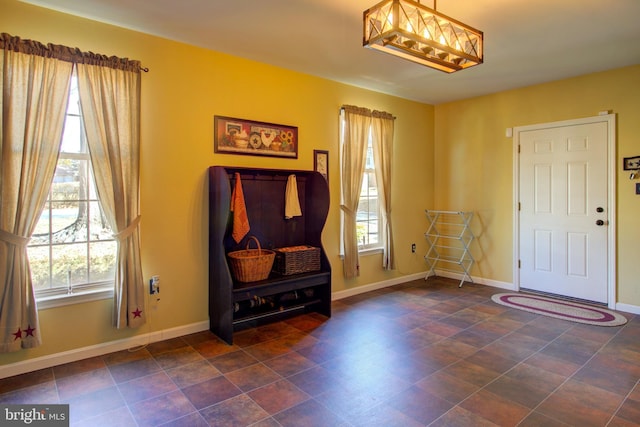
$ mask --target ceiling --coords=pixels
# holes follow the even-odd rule
[[[381,52],[362,48],[362,12],[375,4],[376,0],[85,0],[22,0],[30,3],[213,50],[428,104],[437,104],[579,75],[640,63],[640,0],[634,0],[439,0],[437,10],[484,32],[484,63],[449,75]],[[422,4],[433,7],[430,0]]]

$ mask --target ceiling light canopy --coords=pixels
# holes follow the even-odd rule
[[[435,0],[433,10],[416,1],[408,0],[384,0],[364,12],[364,29],[363,46],[379,50],[424,65],[449,73],[483,63],[483,32],[469,26],[436,11]]]

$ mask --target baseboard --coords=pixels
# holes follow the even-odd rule
[[[640,314],[640,307],[638,306],[627,304],[621,303],[617,303],[616,302],[614,310],[635,314]]]
[[[513,283],[497,281],[495,280],[483,278],[481,277],[471,276],[472,280],[474,283],[503,289],[513,291],[515,291],[515,287]],[[447,271],[441,271],[436,269],[435,272],[437,276],[459,280],[463,280],[464,274]]]
[[[384,288],[411,281],[425,278],[427,272],[423,272],[395,278],[362,286],[359,286],[355,288],[342,291],[334,292],[332,294],[332,300],[337,300]]]
[[[376,290],[419,279],[424,279],[429,272],[425,272],[417,273],[371,284],[347,290],[335,292],[332,295],[332,300],[338,300],[349,297]],[[514,284],[482,278],[472,276],[473,282],[479,284],[514,291],[515,289]],[[435,270],[437,276],[460,280],[461,280],[464,275],[446,271],[441,271]]]
[[[44,356],[0,366],[0,378],[5,378],[21,374],[93,357],[137,347],[143,345],[152,343],[207,330],[209,329],[209,320],[205,321],[145,334],[139,335],[129,338],[76,349],[50,355]]]

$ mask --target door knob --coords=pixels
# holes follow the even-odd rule
[[[601,226],[602,226],[606,223],[602,220],[597,220],[596,223],[596,225]]]

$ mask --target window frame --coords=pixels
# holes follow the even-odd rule
[[[378,198],[377,176],[375,160],[373,156],[373,138],[372,134],[373,130],[370,126],[368,134],[367,157],[371,156],[369,161],[365,161],[365,168],[363,175],[369,174],[376,183],[376,194],[375,199],[377,207],[377,218],[374,222],[378,225],[378,239],[377,243],[361,245],[358,241],[358,254],[363,255],[382,253],[384,249],[379,227],[382,222],[382,213],[380,209],[379,196]],[[344,113],[341,111],[340,118],[340,163],[342,167],[344,160],[343,155],[344,133]],[[340,255],[344,257],[344,215],[341,211],[340,224]],[[361,187],[359,199],[358,211],[359,211],[360,203],[363,197],[363,192]],[[369,181],[366,176],[363,176],[363,182],[362,187]],[[372,165],[372,168],[367,168],[368,163]],[[359,221],[356,220],[356,228]],[[367,194],[365,197],[370,198]],[[369,220],[366,222],[373,222]],[[368,233],[370,236],[372,233]]]
[[[68,151],[63,151],[63,142],[60,143],[58,161],[55,168],[58,168],[61,160],[74,160],[87,163],[81,167],[87,168],[85,172],[86,188],[86,198],[74,200],[78,206],[82,203],[86,204],[87,226],[87,234],[86,239],[73,242],[53,243],[50,238],[46,244],[30,245],[26,246],[32,248],[36,247],[45,248],[48,252],[50,270],[55,263],[51,261],[54,247],[82,244],[86,245],[87,275],[87,280],[90,280],[91,247],[92,243],[101,242],[116,242],[115,237],[104,239],[92,239],[90,234],[91,212],[93,204],[99,206],[100,201],[95,189],[92,166],[84,131],[82,112],[79,107],[79,98],[77,110],[72,105],[74,101],[71,96],[72,91],[77,91],[77,83],[76,70],[74,69],[72,76],[72,83],[70,87],[70,95],[65,116],[65,130],[67,127],[68,119],[72,117],[79,119],[78,152]],[[115,267],[117,263],[117,243],[114,249],[114,273],[112,278],[105,280],[97,280],[93,282],[80,283],[68,286],[58,286],[41,289],[34,289],[35,298],[39,309],[44,309],[98,300],[113,298],[115,281]],[[50,218],[53,211],[52,204],[60,203],[60,200],[52,199],[54,182],[52,180],[43,213],[48,209]],[[48,229],[49,239],[52,234],[51,223],[49,219]],[[53,279],[51,269],[49,275],[49,280]]]

